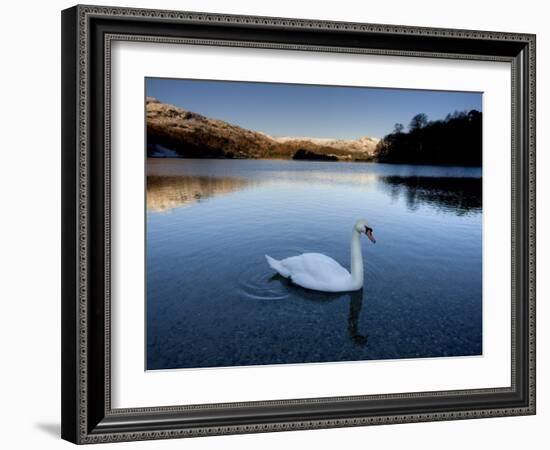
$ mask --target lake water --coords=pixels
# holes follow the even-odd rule
[[[147,172],[147,369],[189,368],[478,355],[482,354],[482,245],[481,168],[469,168],[350,163],[249,160],[148,159]],[[305,252],[319,252],[331,256],[349,270],[351,228],[358,218],[366,218],[375,231],[376,245],[362,238],[365,273],[364,289],[354,293],[330,294],[302,289],[275,275],[265,261],[264,254],[280,259]]]

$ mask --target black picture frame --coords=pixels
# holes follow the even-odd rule
[[[62,11],[62,437],[77,444],[244,433],[535,414],[535,35],[526,34],[260,17],[78,5]],[[338,52],[510,62],[512,69],[512,193],[512,287],[511,386],[484,389],[270,401],[260,401],[247,403],[118,409],[111,408],[110,373],[110,176],[110,44],[116,40],[139,40],[163,43],[191,42],[200,45],[238,46],[313,51]]]

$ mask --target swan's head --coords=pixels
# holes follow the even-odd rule
[[[365,219],[361,219],[356,222],[355,227],[356,231],[360,233],[365,234],[372,243],[376,243],[376,240],[373,235],[373,229]]]

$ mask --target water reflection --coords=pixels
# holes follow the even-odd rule
[[[379,178],[381,185],[388,190],[393,200],[397,200],[401,196],[405,197],[408,209],[413,211],[423,204],[434,206],[444,211],[454,212],[458,215],[463,215],[470,212],[479,212],[482,206],[482,178],[462,178],[450,177],[446,178],[434,177],[417,177],[385,176]]]
[[[351,341],[358,346],[363,347],[367,345],[368,338],[366,334],[360,333],[359,328],[360,316],[363,304],[364,290],[362,289],[357,291],[342,293],[331,293],[309,290],[293,284],[287,279],[275,273],[268,282],[279,282],[284,288],[299,291],[299,297],[311,301],[319,303],[349,300],[349,311],[347,323],[348,334]]]
[[[322,293],[308,290],[293,286],[293,288],[301,290],[300,297],[315,301],[333,301],[347,299],[349,302],[349,313],[347,323],[347,327],[349,338],[353,343],[362,347],[367,345],[367,336],[359,332],[359,323],[360,315],[363,303],[363,289],[357,291],[345,293]]]
[[[269,177],[274,180],[288,181],[292,181],[304,183],[313,183],[326,185],[328,184],[349,186],[358,187],[368,187],[374,185],[379,181],[379,174],[365,172],[365,173],[342,172],[330,171],[315,171],[313,170],[309,172],[301,171],[284,171],[268,172]]]
[[[244,189],[255,183],[250,180],[244,178],[200,176],[147,176],[147,210],[151,212],[163,212],[177,207],[190,205],[210,197],[235,191]]]
[[[363,303],[363,288],[361,290],[354,292],[348,294],[350,299],[350,307],[348,321],[348,332],[351,339],[354,343],[360,346],[365,346],[367,343],[367,335],[364,335],[359,332],[359,320],[362,307]]]
[[[482,205],[482,178],[399,176],[379,176],[371,174],[309,174],[299,177],[295,174],[287,179],[282,173],[276,177],[271,174],[264,180],[256,178],[217,176],[194,176],[190,175],[172,176],[151,175],[147,177],[147,210],[151,212],[163,212],[177,207],[190,205],[211,197],[253,187],[268,181],[275,181],[282,178],[286,181],[307,182],[311,188],[315,182],[354,184],[360,186],[375,184],[386,190],[394,201],[401,197],[405,198],[408,209],[414,211],[421,205],[429,205],[444,211],[462,215],[471,212],[480,212]]]

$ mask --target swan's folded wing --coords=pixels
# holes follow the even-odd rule
[[[327,286],[326,282],[323,282],[310,276],[311,275],[305,272],[296,273],[292,274],[290,278],[291,282],[297,285],[307,289],[318,290],[324,290]]]
[[[308,253],[301,255],[303,259],[304,270],[317,279],[328,279],[344,277],[349,277],[350,273],[336,261],[332,258],[320,253]]]
[[[285,259],[280,262],[289,271],[292,282],[305,288],[330,292],[343,290],[349,283],[350,276],[349,272],[333,259],[323,254],[309,253]]]
[[[341,276],[337,276],[323,279],[308,273],[303,272],[301,273],[293,274],[290,278],[293,283],[307,289],[309,289],[326,292],[340,292],[347,291],[352,289],[351,283],[351,278],[349,274]]]
[[[280,266],[291,275],[302,273],[308,274],[314,278],[322,279],[333,276],[349,276],[349,272],[333,259],[323,254],[317,253],[305,253],[300,255],[291,257],[278,261]]]

